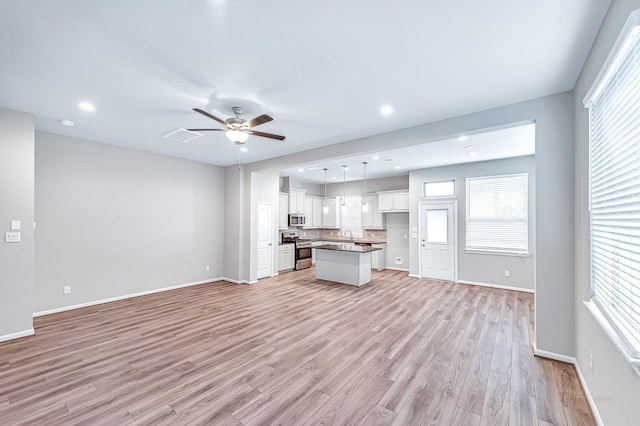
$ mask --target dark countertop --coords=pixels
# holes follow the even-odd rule
[[[377,248],[368,246],[361,246],[353,244],[343,244],[338,243],[334,244],[327,244],[314,247],[312,248],[319,249],[339,251],[355,252],[362,253],[367,253],[379,250],[383,250],[381,248]]]
[[[355,239],[351,240],[347,239],[331,238],[300,238],[299,241],[311,242],[320,241],[327,241],[345,244],[385,244],[386,241],[375,240],[359,239]]]

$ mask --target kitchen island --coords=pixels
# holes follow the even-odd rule
[[[371,281],[371,252],[382,249],[369,246],[362,246],[354,244],[342,244],[327,244],[314,247],[316,250],[316,278],[350,285],[361,286]]]

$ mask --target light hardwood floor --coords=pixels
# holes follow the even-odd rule
[[[373,272],[373,282],[361,288],[315,280],[312,270],[285,273],[252,286],[217,282],[35,318],[36,335],[0,344],[0,424],[158,424],[317,425],[321,424],[408,425],[591,425],[596,424],[573,366],[532,356],[533,318],[533,295],[517,292],[411,278],[399,271]]]

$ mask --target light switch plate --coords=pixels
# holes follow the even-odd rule
[[[5,243],[19,243],[21,240],[21,233],[19,232],[6,232],[5,235]]]
[[[20,230],[21,228],[21,221],[19,220],[11,220],[11,222],[10,229],[15,231],[16,230]]]

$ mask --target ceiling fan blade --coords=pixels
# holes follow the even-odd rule
[[[203,110],[198,108],[193,108],[193,110],[214,120],[225,126],[227,126],[227,122],[219,118],[214,116],[206,111]]]
[[[251,128],[255,127],[262,124],[269,122],[273,120],[273,118],[268,115],[264,114],[262,115],[257,117],[247,122],[248,127]]]
[[[262,132],[258,131],[250,130],[246,132],[248,133],[257,136],[258,136],[275,139],[281,141],[285,139],[285,136]]]
[[[216,129],[207,128],[203,129],[187,129],[185,130],[197,132],[200,131],[225,131],[228,129]]]

